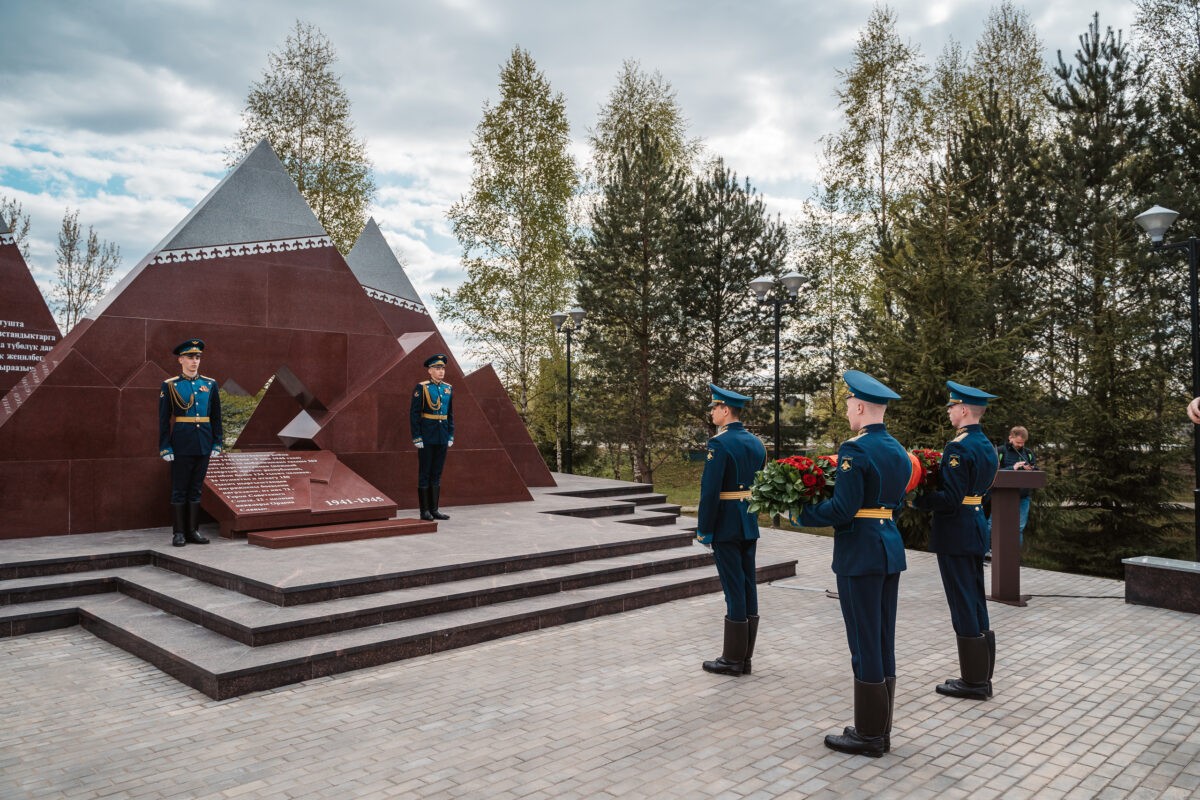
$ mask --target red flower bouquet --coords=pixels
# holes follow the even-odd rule
[[[752,485],[749,508],[750,512],[791,517],[798,513],[803,505],[819,502],[832,494],[833,483],[836,476],[837,456],[820,456],[815,459],[804,456],[791,456],[767,463],[756,475]]]
[[[910,458],[914,460],[914,475],[915,481],[910,480],[908,490],[918,496],[937,490],[939,483],[942,453],[932,449],[915,449],[910,452]]]

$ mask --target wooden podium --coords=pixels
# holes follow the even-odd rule
[[[1040,470],[1001,470],[997,474],[991,489],[991,594],[988,599],[1011,605],[1025,606],[1030,596],[1020,594],[1020,572],[1019,513],[1020,489],[1043,489],[1047,482],[1046,473]]]

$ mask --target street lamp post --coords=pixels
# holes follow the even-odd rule
[[[556,332],[565,332],[566,342],[566,361],[567,373],[566,396],[566,442],[563,455],[563,461],[564,473],[573,474],[572,407],[572,334],[582,323],[586,312],[581,308],[577,306],[565,312],[554,312],[550,317],[555,326]]]
[[[1197,276],[1200,263],[1200,240],[1194,235],[1183,241],[1164,243],[1164,234],[1179,216],[1177,212],[1156,205],[1134,218],[1136,222],[1150,235],[1154,252],[1181,251],[1187,254],[1189,268],[1191,339],[1192,397],[1200,397],[1200,281]],[[1195,470],[1195,479],[1193,496],[1195,520],[1195,558],[1200,562],[1200,426],[1193,425],[1193,442]]]
[[[797,301],[799,291],[804,282],[800,274],[794,271],[782,276],[778,285],[774,279],[764,276],[756,278],[750,282],[750,287],[760,305],[768,305],[773,306],[774,333],[774,459],[781,458],[781,430],[780,426],[781,410],[780,383],[780,344],[782,307]]]

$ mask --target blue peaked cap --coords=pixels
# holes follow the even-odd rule
[[[886,405],[891,400],[901,399],[899,395],[878,380],[863,372],[855,370],[848,370],[843,375],[843,379],[847,386],[852,397],[868,402],[882,405]]]
[[[751,401],[751,397],[718,387],[714,384],[710,383],[708,384],[712,394],[712,401],[711,405],[724,404],[734,408],[740,409],[744,407],[745,403]]]
[[[997,399],[996,395],[990,394],[979,389],[947,380],[946,385],[950,392],[950,399],[947,405],[965,404],[986,407],[989,400]]]

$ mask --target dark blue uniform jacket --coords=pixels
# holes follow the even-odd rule
[[[159,407],[160,455],[207,456],[215,450],[221,450],[223,435],[219,394],[216,380],[199,375],[192,380],[180,375],[165,380],[161,385]],[[196,422],[176,421],[180,418],[202,420]]]
[[[415,387],[410,407],[410,425],[413,442],[434,446],[446,446],[454,437],[454,422],[451,398],[452,386],[444,382],[439,384],[427,380],[421,382]]]
[[[838,465],[833,497],[816,505],[809,505],[803,508],[799,519],[803,525],[814,527],[833,526],[835,533],[832,569],[837,575],[855,576],[899,573],[907,567],[903,542],[893,519],[855,518],[860,509],[897,509],[901,506],[912,467],[908,454],[900,443],[888,433],[884,424],[872,424],[865,427],[859,435],[843,443],[838,452]]]
[[[704,535],[713,534],[713,542],[726,542],[758,539],[759,533],[757,515],[748,512],[749,500],[720,500],[720,492],[748,492],[756,474],[766,463],[766,450],[761,441],[747,430],[741,422],[732,422],[707,443],[707,459],[702,477],[697,532]]]
[[[990,489],[998,469],[997,454],[978,423],[963,427],[958,436],[947,444],[943,452],[940,474],[941,486],[939,490],[925,495],[914,502],[915,507],[933,511],[930,544],[930,552],[948,555],[983,555],[988,549],[988,526],[980,504],[963,504],[963,498],[969,496],[981,497]]]

